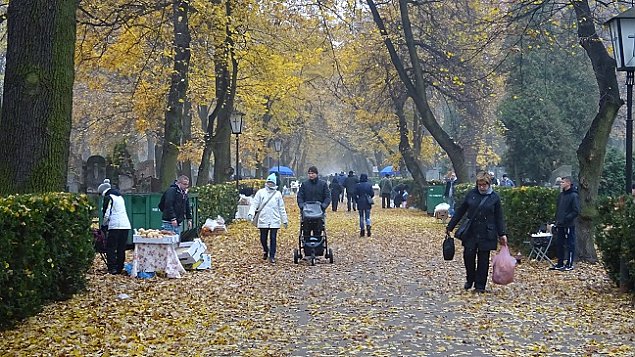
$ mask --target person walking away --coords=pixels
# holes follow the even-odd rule
[[[500,182],[500,186],[507,187],[515,187],[515,185],[513,181],[506,175],[508,174],[504,174],[502,175],[502,179]]]
[[[563,177],[560,184],[562,190],[557,198],[555,223],[557,236],[556,245],[556,252],[558,260],[556,266],[549,268],[552,270],[572,270],[573,268],[576,238],[575,229],[575,220],[580,212],[579,194],[572,183],[571,177]],[[567,264],[563,264],[566,260]]]
[[[400,208],[403,201],[403,197],[405,186],[404,184],[398,184],[398,185],[394,187],[392,192],[394,207],[396,208]]]
[[[271,263],[276,263],[275,259],[277,243],[277,233],[283,224],[286,229],[288,226],[288,219],[283,198],[276,185],[277,179],[276,175],[273,173],[267,177],[265,185],[262,189],[258,190],[252,202],[247,216],[250,221],[259,211],[257,226],[260,233],[260,239],[264,253],[263,258],[265,261],[268,257]]]
[[[380,188],[380,192],[382,201],[382,208],[390,208],[391,204],[391,194],[393,186],[389,174],[385,174],[385,177],[381,180],[379,184]]]
[[[346,189],[347,201],[347,211],[351,212],[351,206],[354,212],[357,210],[357,205],[355,201],[355,190],[354,192],[356,186],[359,181],[357,177],[355,176],[353,171],[349,171],[348,177],[346,179],[344,184]]]
[[[339,183],[336,175],[331,182],[330,186],[329,186],[331,197],[331,203],[332,211],[335,212],[337,211],[339,200],[342,193],[342,188]]]
[[[346,178],[344,171],[341,171],[339,175],[338,176],[338,182],[342,190],[342,191],[339,199],[341,204],[342,203],[344,202],[345,193],[344,190],[345,186],[344,186]]]
[[[162,229],[174,232],[176,234],[181,234],[181,225],[184,220],[187,219],[187,228],[192,229],[192,210],[189,201],[187,190],[189,186],[189,178],[184,175],[180,175],[177,179],[163,194],[159,207],[162,212]]]
[[[490,251],[497,249],[497,241],[502,245],[507,244],[506,230],[500,198],[491,185],[491,176],[486,172],[482,171],[476,174],[476,187],[468,192],[462,204],[456,209],[455,214],[446,227],[447,235],[452,231],[464,215],[473,222],[461,238],[464,249],[463,258],[466,271],[466,282],[463,289],[468,290],[474,286],[476,292],[481,293],[485,291],[489,269]]]
[[[367,238],[371,236],[371,219],[372,199],[374,196],[374,191],[370,182],[369,183],[367,174],[360,174],[360,181],[355,188],[355,199],[357,203],[357,207],[359,214],[360,233],[360,237],[363,237],[366,229]]]
[[[450,206],[448,214],[451,216],[454,214],[454,207],[455,203],[454,196],[454,184],[457,179],[456,174],[451,170],[446,177],[446,184],[444,193],[444,197],[446,201]]]
[[[119,191],[110,187],[110,179],[105,179],[102,184],[98,187],[98,193],[103,196],[102,214],[103,216],[103,225],[108,226],[108,238],[106,242],[106,254],[107,268],[109,273],[114,275],[119,274],[123,271],[125,259],[125,251],[129,232],[131,225],[126,211],[124,199]]]
[[[319,202],[323,212],[324,212],[324,220],[326,219],[325,214],[326,210],[331,202],[330,192],[329,191],[326,182],[318,178],[318,169],[314,166],[309,167],[307,174],[308,179],[302,183],[299,189],[297,197],[297,202],[301,211],[304,207],[305,203],[310,202]],[[314,236],[321,236],[321,232],[322,228],[319,222],[308,222],[303,225],[303,233],[305,237]]]

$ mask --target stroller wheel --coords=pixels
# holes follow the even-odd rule
[[[311,260],[311,265],[314,266],[315,266],[315,257],[312,257]]]
[[[294,249],[293,255],[293,259],[295,264],[298,264],[299,259],[300,257],[299,258],[299,253],[297,249]]]
[[[333,253],[331,248],[329,248],[328,251],[328,255],[329,263],[333,264],[334,260]]]

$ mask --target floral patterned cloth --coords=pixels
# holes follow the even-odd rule
[[[135,245],[131,275],[132,277],[136,277],[138,272],[149,272],[164,271],[168,278],[181,278],[181,274],[186,272],[179,260],[174,244],[150,244],[136,243]]]

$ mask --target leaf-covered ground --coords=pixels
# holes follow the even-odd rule
[[[292,200],[287,200],[291,223],[289,229],[282,231],[279,241],[277,263],[272,264],[263,260],[256,229],[246,222],[231,225],[226,235],[212,238],[206,242],[213,256],[213,270],[188,272],[183,279],[152,278],[147,280],[105,275],[103,263],[98,259],[89,275],[89,290],[69,300],[47,306],[42,313],[22,323],[15,329],[0,333],[0,356],[303,356],[556,356],[635,355],[635,310],[628,297],[619,295],[599,265],[578,264],[571,272],[548,272],[546,262],[524,262],[517,268],[516,281],[506,287],[489,284],[485,295],[463,291],[464,275],[460,246],[454,261],[443,261],[440,248],[443,237],[443,225],[421,212],[402,209],[372,209],[373,233],[371,238],[359,238],[357,212],[329,212],[327,222],[329,244],[334,249],[335,265],[322,260],[315,266],[293,264],[292,249],[298,245],[298,212]],[[118,299],[119,294],[128,294],[130,299]]]

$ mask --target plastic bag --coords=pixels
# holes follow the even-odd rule
[[[203,226],[204,227],[208,228],[210,231],[214,231],[219,224],[216,220],[209,218],[207,218]]]
[[[509,249],[507,245],[503,245],[500,250],[498,254],[493,258],[492,262],[493,268],[492,281],[496,284],[502,285],[506,285],[513,282],[515,268],[517,261],[515,257],[510,254]]]

